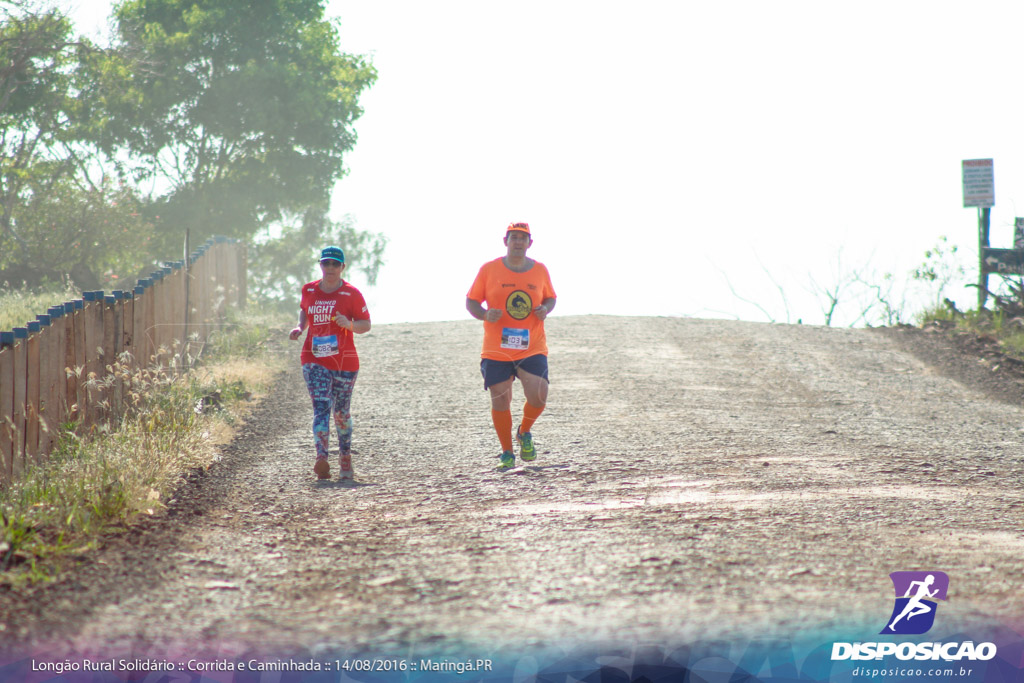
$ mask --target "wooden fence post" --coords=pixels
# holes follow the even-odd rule
[[[216,244],[211,239],[205,253],[206,267],[206,280],[204,284],[204,295],[207,300],[207,341],[211,337],[219,320],[219,298],[218,289],[219,283],[216,259],[217,255]]]
[[[122,330],[123,324],[123,307],[117,291],[104,297],[104,370],[109,379],[107,400],[108,404],[108,419],[113,425],[120,414],[120,400],[122,395],[120,379],[117,370],[123,336]]]
[[[39,452],[41,426],[43,422],[42,412],[45,395],[42,388],[45,381],[43,375],[45,367],[40,365],[40,357],[44,350],[40,347],[44,345],[42,324],[38,319],[27,323],[29,335],[26,340],[25,401],[24,451],[26,462],[35,462]]]
[[[140,279],[134,289],[133,324],[133,336],[137,368],[143,369],[148,367],[148,360],[147,351],[148,337],[145,326],[145,308],[147,304],[148,296],[146,292],[145,280]]]
[[[236,306],[238,299],[238,291],[236,275],[237,262],[231,240],[225,240],[221,246],[221,253],[220,260],[222,264],[222,270],[224,278],[225,296],[225,309]]]
[[[244,242],[236,241],[237,274],[239,286],[239,310],[244,311],[247,306],[248,291],[247,278],[248,263],[247,256],[247,246]]]
[[[147,278],[139,280],[136,287],[135,322],[135,334],[138,353],[138,360],[140,368],[148,369],[152,363],[152,358],[155,348],[152,330],[152,281]]]
[[[102,291],[88,291],[83,293],[84,300],[85,372],[87,387],[84,415],[86,431],[91,431],[99,422],[102,412],[100,404],[104,395],[100,383],[102,375],[103,329],[103,312]]]
[[[36,464],[42,463],[50,455],[56,440],[56,434],[59,427],[56,390],[57,376],[57,368],[53,361],[56,354],[57,340],[51,314],[41,314],[36,316],[42,326],[40,334],[40,347],[41,363],[39,376],[40,388],[40,428]]]
[[[206,255],[208,250],[208,244],[200,245],[196,253],[195,273],[193,282],[196,302],[196,314],[198,337],[200,344],[200,352],[205,348],[205,344],[209,337],[210,312],[209,281],[209,260]]]
[[[73,323],[75,342],[73,367],[75,371],[75,380],[76,390],[74,399],[77,409],[74,416],[78,424],[78,430],[80,434],[85,424],[87,396],[86,383],[87,379],[86,368],[85,307],[83,298],[73,301],[74,309]]]
[[[163,301],[161,334],[164,340],[163,344],[167,351],[167,362],[168,370],[173,372],[176,359],[175,339],[176,333],[176,326],[174,322],[175,300],[175,282],[173,276],[173,269],[168,266],[160,268],[163,292],[162,297]]]
[[[173,356],[176,374],[181,374],[186,366],[185,353],[185,340],[181,335],[183,323],[185,302],[184,289],[184,272],[181,267],[181,261],[176,261],[169,264],[169,272],[167,276],[168,284],[169,314],[167,321],[171,346],[173,350]]]
[[[1,331],[0,336],[0,486],[11,484],[13,477],[13,450],[14,434],[13,427],[14,399],[14,333],[10,331]]]
[[[123,386],[122,402],[120,407],[122,416],[128,412],[131,394],[137,368],[136,351],[134,337],[134,320],[135,296],[132,290],[124,291],[124,300],[123,323],[121,332],[122,338],[123,360],[122,362],[127,378]]]
[[[163,270],[157,270],[150,274],[153,282],[152,289],[151,323],[155,348],[154,359],[154,365],[161,368],[167,351],[165,340],[166,329],[164,324],[166,315],[166,284],[164,280]]]
[[[113,418],[114,392],[113,384],[109,382],[108,377],[112,378],[115,353],[115,330],[116,326],[115,315],[115,300],[113,295],[105,295],[102,299],[102,355],[100,376],[105,380],[103,420],[110,425]]]
[[[63,303],[65,327],[65,352],[63,363],[65,370],[64,383],[65,409],[66,421],[71,422],[77,421],[77,377],[74,372],[76,365],[75,310],[74,302]]]
[[[114,352],[115,390],[114,411],[119,420],[123,414],[124,382],[124,369],[126,364],[124,354],[125,348],[124,344],[125,340],[126,299],[124,290],[114,290],[115,306]]]
[[[195,298],[198,293],[194,285],[194,269],[195,259],[193,254],[186,254],[183,270],[184,276],[184,291],[185,299],[184,322],[184,329],[186,361],[191,369],[198,344],[194,343],[196,339],[196,303]]]
[[[67,419],[68,410],[67,379],[66,362],[68,337],[67,332],[67,324],[63,305],[59,305],[48,308],[51,321],[52,351],[48,361],[52,368],[52,388],[50,392],[53,400],[50,414],[48,418],[52,429],[47,438],[48,447],[47,456],[55,450],[59,442],[60,432]]]
[[[214,267],[216,275],[216,286],[213,291],[216,292],[217,309],[216,316],[216,320],[218,328],[224,322],[229,294],[226,267],[224,256],[225,242],[224,238],[216,238],[214,247],[211,251],[214,256]]]
[[[25,463],[25,445],[27,370],[27,349],[28,327],[17,327],[12,330],[15,338],[14,355],[14,392],[13,423],[14,428],[13,439],[12,477],[18,477],[24,471]]]

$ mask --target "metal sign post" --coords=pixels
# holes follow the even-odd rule
[[[990,216],[991,208],[994,204],[994,178],[993,159],[962,160],[963,207],[978,207],[979,265],[978,306],[979,310],[983,308],[987,300],[989,265],[988,260],[993,256],[985,254],[989,247]]]
[[[978,307],[979,311],[984,307],[987,299],[988,289],[988,278],[989,270],[985,254],[990,244],[990,208],[979,208],[978,213],[979,248],[979,276],[978,299]]]

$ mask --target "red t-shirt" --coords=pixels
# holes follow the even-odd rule
[[[364,297],[356,288],[344,281],[338,289],[329,293],[320,290],[320,280],[303,285],[301,292],[300,309],[306,313],[308,326],[300,357],[300,363],[316,363],[333,370],[356,371],[360,368],[354,341],[354,334],[346,326],[342,327],[335,322],[335,317],[339,314],[347,316],[351,320],[370,320]]]
[[[513,361],[539,354],[548,355],[543,321],[538,318],[532,310],[548,299],[556,297],[547,268],[542,263],[535,261],[533,266],[525,272],[517,273],[505,266],[501,257],[483,265],[466,297],[486,304],[488,308],[499,308],[503,310],[502,318],[494,323],[484,321],[484,338],[481,357],[494,360]]]

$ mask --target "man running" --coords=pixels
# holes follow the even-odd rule
[[[466,308],[473,317],[484,322],[484,335],[481,366],[485,389],[490,391],[492,420],[501,445],[500,468],[507,469],[515,466],[512,438],[511,398],[514,379],[519,377],[525,396],[522,421],[516,432],[522,461],[533,461],[536,457],[531,428],[546,406],[549,381],[544,321],[555,306],[556,298],[547,269],[543,264],[526,257],[526,252],[533,243],[528,223],[513,223],[508,226],[504,240],[508,254],[483,265],[467,295]]]

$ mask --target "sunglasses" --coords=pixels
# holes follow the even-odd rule
[[[342,263],[335,260],[328,259],[319,262],[322,267],[341,267]]]

